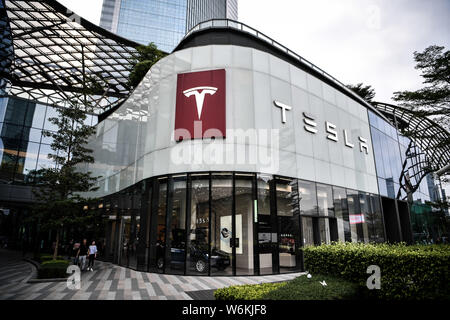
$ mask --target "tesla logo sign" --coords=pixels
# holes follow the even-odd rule
[[[199,120],[201,120],[201,115],[203,107],[204,100],[206,94],[214,95],[216,93],[217,89],[218,88],[212,87],[196,87],[198,88],[193,88],[183,91],[183,94],[187,97],[189,97],[193,95],[195,96],[196,106]]]
[[[177,81],[176,111],[175,120],[175,140],[179,141],[192,139],[213,138],[225,138],[226,124],[226,113],[225,92],[226,88],[225,81],[225,69],[216,70],[179,74]]]

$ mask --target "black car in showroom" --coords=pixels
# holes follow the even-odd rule
[[[208,261],[209,259],[211,268],[216,268],[221,271],[227,269],[231,264],[229,255],[230,254],[212,247],[210,260],[209,258],[208,245],[206,241],[190,240],[188,247],[188,255],[187,259],[190,263],[189,267],[200,273],[207,273],[209,266]],[[170,251],[170,268],[183,268],[185,259],[186,259],[185,252],[184,230],[175,229],[177,230],[172,230],[173,238]],[[157,265],[158,269],[163,269],[165,262],[164,256],[165,248],[165,243],[162,241],[157,241]]]

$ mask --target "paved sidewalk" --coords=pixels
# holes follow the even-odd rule
[[[0,249],[0,296],[3,291],[3,288],[10,286],[12,287],[18,284],[26,282],[29,279],[36,276],[36,269],[32,264],[27,262],[23,260],[22,252],[8,250],[4,249]]]
[[[5,269],[5,273],[0,273],[0,299],[39,300],[171,300],[191,300],[195,298],[206,299],[209,295],[199,294],[207,291],[232,285],[251,284],[289,280],[305,273],[300,273],[266,276],[230,277],[186,276],[156,274],[154,273],[139,272],[112,264],[96,261],[96,271],[82,273],[81,290],[69,290],[64,282],[26,283],[25,279],[30,275],[31,264],[6,259],[0,258],[0,272]],[[14,265],[22,271],[15,272],[13,278],[8,278],[8,273],[12,270]],[[24,268],[28,264],[28,269]],[[22,276],[18,276],[22,272]]]

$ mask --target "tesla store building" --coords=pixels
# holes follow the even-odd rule
[[[303,270],[302,247],[335,241],[364,242],[405,241],[411,237],[408,203],[389,198],[387,193],[399,190],[380,171],[375,151],[380,142],[374,140],[373,132],[381,125],[392,129],[388,133],[397,136],[396,132],[383,115],[313,65],[256,31],[236,22],[221,20],[207,22],[193,29],[172,53],[154,65],[138,87],[116,111],[97,125],[97,132],[88,145],[94,150],[95,163],[83,168],[100,177],[99,189],[88,196],[100,198],[98,206],[102,211],[106,230],[104,242],[107,257],[116,263],[139,270],[172,274],[203,275],[254,275],[290,272]],[[401,159],[395,159],[395,152],[388,170],[401,170]]]

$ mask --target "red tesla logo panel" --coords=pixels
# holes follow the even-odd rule
[[[175,127],[175,140],[178,141],[192,139],[213,138],[225,138],[226,124],[226,84],[225,69],[215,70],[178,74],[177,85],[176,104]]]

